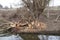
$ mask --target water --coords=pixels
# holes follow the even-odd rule
[[[39,39],[42,40],[60,40],[60,36],[52,36],[48,35],[50,36],[46,35],[38,35]],[[18,35],[9,35],[11,36],[6,36],[0,37],[0,40],[24,40]]]
[[[20,36],[16,35],[10,35],[12,36],[8,36],[0,37],[0,40],[23,40]]]
[[[42,40],[60,40],[60,36],[54,36],[50,35],[52,36],[48,35],[38,35],[39,39]]]

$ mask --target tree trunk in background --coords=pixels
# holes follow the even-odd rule
[[[32,11],[31,15],[32,13],[35,18],[35,21],[38,17],[39,19],[40,13],[41,15],[46,6],[49,2],[51,0],[22,0],[25,4],[27,8],[28,8],[31,13]],[[31,3],[31,1],[32,1],[32,2]]]

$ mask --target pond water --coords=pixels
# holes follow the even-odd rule
[[[37,36],[41,39],[39,40],[60,40],[60,36],[54,36],[50,35],[52,36],[48,35],[39,35]]]
[[[10,35],[12,36],[8,36],[0,37],[0,40],[23,40],[20,36],[16,35]]]
[[[54,36],[42,35],[38,35],[39,39],[42,40],[60,40],[60,36]],[[24,40],[18,35],[12,35],[8,36],[0,37],[0,40]]]

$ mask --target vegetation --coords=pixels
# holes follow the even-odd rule
[[[13,21],[19,23],[17,22],[21,22],[22,20],[23,23],[23,19],[26,24],[25,20],[26,22],[27,20],[28,24],[32,24],[31,25],[34,23],[30,23],[33,22],[35,23],[34,26],[33,27],[37,26],[35,24],[38,24],[39,22],[39,17],[43,12],[45,8],[49,2],[51,0],[21,0],[24,2],[25,6],[21,9],[17,9],[17,12],[11,15],[10,14],[8,18],[6,18],[10,21]],[[38,35],[32,34],[22,34],[24,35],[19,35],[25,40],[38,40],[40,39],[36,36]],[[14,33],[16,31],[15,29]],[[7,7],[6,6],[6,8],[7,8]],[[24,8],[25,8],[25,9],[24,10]],[[24,12],[23,13],[23,11],[24,11]],[[21,13],[20,14],[20,12],[21,12]],[[12,28],[12,30],[13,30],[13,29]],[[20,21],[20,20],[21,20],[21,21]]]

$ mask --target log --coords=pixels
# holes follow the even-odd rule
[[[54,23],[55,24],[43,23],[43,22],[37,22],[37,21],[36,22],[32,22],[32,24],[29,24],[29,26],[28,27],[21,27],[20,26],[18,28],[13,29],[11,31],[14,30],[13,33],[21,34],[22,33],[22,34],[43,34],[43,35],[60,35],[60,28],[59,28],[60,26],[57,25],[57,23]],[[33,26],[32,24],[34,24]],[[17,29],[15,30],[15,29]],[[37,25],[37,26],[36,25]],[[36,26],[36,27],[35,27]]]

